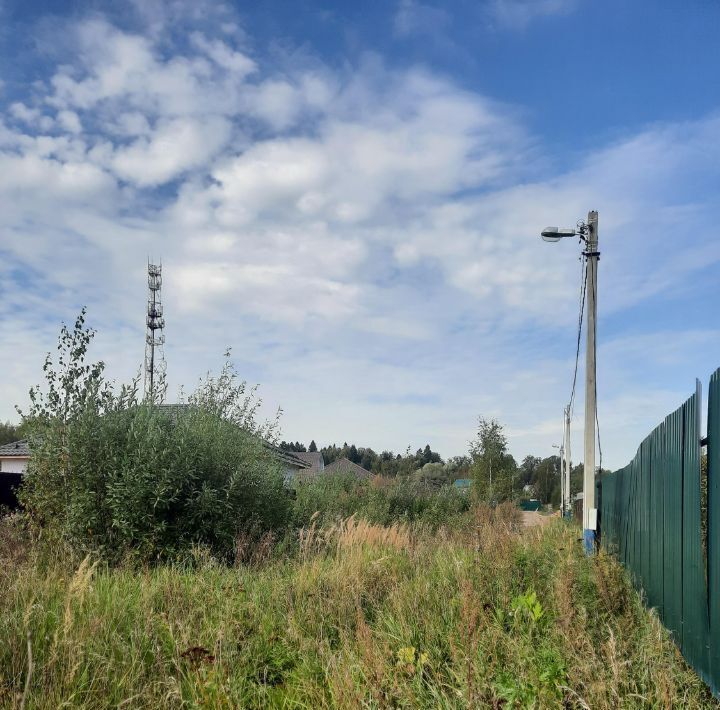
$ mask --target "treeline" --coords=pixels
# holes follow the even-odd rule
[[[376,474],[391,478],[410,475],[427,464],[434,463],[443,463],[441,456],[427,445],[413,453],[408,449],[403,455],[387,450],[378,453],[371,448],[345,443],[341,446],[333,444],[320,449],[326,464],[342,458],[346,458],[368,470]]]
[[[16,425],[9,422],[0,422],[0,445],[2,445],[16,441],[23,437],[21,425]]]
[[[466,456],[454,457],[445,462],[439,454],[431,449],[429,444],[413,453],[409,446],[403,455],[386,449],[380,453],[369,447],[355,445],[345,442],[340,446],[334,443],[319,449],[326,465],[340,459],[345,458],[373,473],[387,478],[408,477],[429,464],[438,464],[446,474],[442,476],[449,483],[467,476],[470,466],[470,458]],[[314,452],[319,450],[313,439],[307,447],[300,442],[281,442],[278,447],[285,452]],[[441,470],[436,467],[434,472]]]

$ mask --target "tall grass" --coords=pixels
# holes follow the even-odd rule
[[[310,521],[293,556],[270,555],[265,562],[228,568],[198,549],[193,564],[109,567],[29,546],[16,524],[6,522],[0,538],[14,541],[0,547],[0,707],[13,708],[295,707],[299,708],[362,707],[520,708],[717,707],[695,675],[687,668],[655,618],[647,613],[616,562],[602,554],[592,560],[583,556],[575,530],[559,522],[521,533],[515,516],[477,508],[452,530],[400,523],[386,527],[354,517],[326,527]]]

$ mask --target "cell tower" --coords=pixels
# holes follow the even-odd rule
[[[145,357],[145,380],[144,385],[146,398],[155,398],[155,387],[163,384],[166,365],[164,356],[163,347],[165,341],[164,328],[163,308],[161,298],[162,276],[162,264],[152,264],[148,263],[148,304],[146,322],[147,327]]]

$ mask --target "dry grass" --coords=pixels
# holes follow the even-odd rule
[[[332,550],[339,551],[354,548],[389,548],[396,551],[407,550],[411,548],[415,538],[407,524],[397,523],[387,527],[371,523],[362,518],[358,519],[354,514],[347,518],[329,526],[318,527],[316,516],[312,519],[311,524],[299,531],[300,551],[302,559],[307,559],[311,556]]]

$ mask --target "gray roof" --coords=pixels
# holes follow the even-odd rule
[[[312,473],[322,471],[325,467],[323,458],[321,452],[292,452],[292,456],[299,459],[307,464],[306,473]]]
[[[265,442],[266,448],[274,454],[277,458],[291,466],[310,472],[314,472],[317,470],[313,468],[313,461],[302,457],[305,455],[301,452],[295,452],[285,451],[274,445],[267,442]]]
[[[18,440],[20,441],[13,442],[0,446],[0,457],[30,457],[30,450],[26,440]]]
[[[365,478],[369,477],[373,474],[366,469],[344,457],[343,457],[327,465],[324,470],[324,473],[328,474],[339,473],[350,473],[359,478]]]

